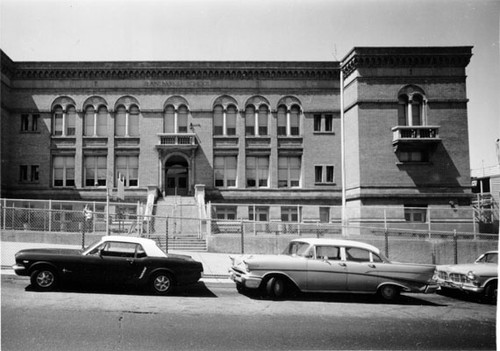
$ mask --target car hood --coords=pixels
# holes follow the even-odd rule
[[[81,254],[82,250],[78,249],[74,249],[54,248],[43,248],[41,249],[25,249],[18,252],[17,251],[16,257],[19,256],[44,255],[77,255]]]
[[[492,275],[492,273],[497,274],[498,270],[498,265],[493,263],[471,263],[469,264],[445,265],[437,266],[437,270],[441,271],[445,271],[451,273],[459,273],[466,274],[471,271],[473,271],[477,274],[487,273]]]

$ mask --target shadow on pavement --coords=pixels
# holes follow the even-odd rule
[[[425,306],[434,306],[439,307],[448,306],[445,304],[440,304],[432,302],[412,296],[404,294],[401,294],[395,301],[384,301],[378,296],[374,294],[334,293],[310,293],[296,292],[291,294],[284,300],[295,301],[307,301],[322,302],[339,303],[372,304],[408,305]],[[262,296],[263,295],[255,292],[245,292],[242,293],[248,297],[254,299],[270,300],[270,298]]]
[[[98,285],[92,286],[72,284],[70,283],[66,283],[59,286],[56,290],[52,291],[54,293],[60,292],[61,293],[75,293],[98,294],[125,295],[157,296],[164,296],[162,295],[158,295],[151,292],[146,288],[133,287],[129,286],[122,286]],[[216,298],[217,296],[209,289],[206,286],[202,281],[195,284],[180,286],[176,287],[172,293],[168,295],[163,295],[166,297],[172,296],[193,297],[197,298],[202,297]],[[24,289],[27,291],[42,293],[44,293],[34,289],[30,284]]]

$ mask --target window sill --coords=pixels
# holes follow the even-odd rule
[[[22,130],[18,133],[23,134],[41,134],[41,132],[39,131],[28,131]]]
[[[334,182],[315,182],[314,185],[317,186],[329,186],[336,185],[336,183]]]
[[[428,162],[403,162],[399,161],[395,163],[398,166],[418,165],[432,165],[432,162],[426,161]]]
[[[333,131],[313,131],[313,134],[316,135],[334,135],[337,134]]]

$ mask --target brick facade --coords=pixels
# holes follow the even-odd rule
[[[126,201],[144,200],[149,186],[167,194],[174,183],[181,192],[182,182],[186,180],[186,195],[192,195],[196,184],[205,184],[207,201],[246,204],[289,204],[340,205],[342,196],[340,73],[344,76],[346,194],[348,206],[379,205],[446,205],[450,200],[467,205],[470,193],[465,68],[471,55],[471,47],[444,48],[355,48],[340,62],[12,62],[2,51],[2,113],[1,117],[2,197],[104,200],[106,186],[88,185],[86,181],[85,159],[89,157],[105,157],[105,184],[116,186],[118,157],[137,157],[137,183],[126,188]],[[438,127],[439,138],[394,140],[394,128],[400,126],[398,95],[406,86],[423,93],[426,122],[417,124],[418,132],[427,133],[426,125]],[[235,186],[215,186],[214,157],[236,156]],[[84,136],[87,106],[105,107],[107,132],[101,136]],[[228,111],[232,105],[236,112],[235,135],[214,135],[214,111],[218,104]],[[125,106],[129,114],[135,105],[139,110],[137,135],[117,136],[115,132],[120,105]],[[279,169],[279,157],[300,159],[299,185],[279,187],[278,176],[289,170]],[[245,135],[250,105],[267,110],[267,132],[257,136]],[[77,110],[73,135],[55,135],[55,116],[57,105],[67,114],[72,105]],[[54,158],[59,156],[74,158],[73,178],[74,182],[61,186],[56,181]],[[248,184],[247,162],[263,158],[268,161],[267,178],[258,167],[257,176],[266,178],[259,188]],[[172,105],[178,115],[187,107],[186,129],[170,135],[166,130],[168,107]],[[291,116],[280,115],[286,121],[287,135],[278,135],[280,106],[285,106],[288,113],[299,107],[298,135],[290,135]],[[35,129],[24,130],[23,116],[39,115]],[[402,162],[399,157],[416,157],[414,150],[422,162]],[[32,166],[38,166],[36,180],[31,175]],[[27,179],[23,179],[23,165],[29,169]],[[188,136],[189,143],[179,142],[182,135]]]

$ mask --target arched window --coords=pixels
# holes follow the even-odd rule
[[[287,96],[283,98],[278,102],[277,115],[277,136],[296,136],[300,135],[300,120],[302,112],[299,101],[294,97]]]
[[[224,135],[224,116],[223,107],[219,105],[220,106],[215,106],[214,111],[214,117],[213,121],[214,127],[213,134],[216,135]]]
[[[259,108],[258,119],[258,135],[268,135],[268,120],[269,110],[267,106],[262,104]]]
[[[300,133],[300,108],[296,105],[295,105],[291,107],[290,114],[290,135],[298,136]]]
[[[99,106],[98,111],[96,123],[96,135],[99,136],[106,136],[107,134],[107,126],[108,114],[108,110],[106,106]]]
[[[245,135],[249,136],[253,135],[257,135],[255,125],[255,116],[256,118],[255,107],[252,105],[250,105],[246,107],[245,112]]]
[[[84,135],[87,136],[94,136],[95,134],[95,110],[93,106],[89,105],[85,110],[84,123]]]
[[[61,106],[57,106],[54,111],[54,124],[53,135],[59,136],[63,135],[63,110]]]
[[[408,109],[408,96],[406,95],[400,95],[398,99],[398,125],[405,126],[403,125],[408,125],[407,113]]]
[[[186,106],[183,105],[179,107],[178,116],[178,133],[187,133],[188,129],[188,110]]]
[[[188,116],[189,110],[185,105],[181,105],[177,110],[173,105],[168,105],[165,107],[164,122],[164,133],[187,133],[188,129]]]
[[[123,105],[118,107],[117,107],[115,115],[115,135],[118,136],[125,136],[126,134],[126,110],[124,106]]]
[[[287,134],[287,111],[286,106],[282,105],[278,107],[277,114],[277,135],[280,136],[286,136]]]
[[[414,94],[412,100],[411,106],[412,120],[412,125],[417,126],[418,126],[422,125],[423,109],[423,99],[421,95],[417,94]]]
[[[74,136],[76,133],[76,110],[74,106],[68,106],[67,108],[66,121],[65,125],[66,129],[66,135],[69,136]]]
[[[164,122],[164,132],[167,133],[175,133],[175,128],[174,130],[175,122],[175,110],[173,106],[172,105],[168,105],[165,109]]]
[[[236,124],[237,108],[233,105],[229,105],[227,108],[226,119],[226,123],[227,135],[236,135]]]
[[[407,126],[416,126],[427,125],[426,107],[426,100],[424,92],[419,86],[409,85],[401,89],[398,95],[398,125]]]
[[[138,106],[134,105],[132,105],[131,107],[130,105],[129,120],[129,126],[128,124],[129,130],[129,136],[139,136],[139,114],[140,112]]]

